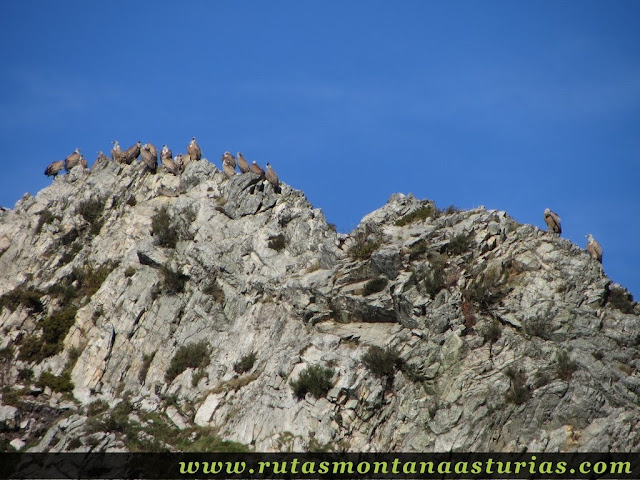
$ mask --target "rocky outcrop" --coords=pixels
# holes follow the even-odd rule
[[[33,197],[27,195],[0,217],[0,299],[2,402],[0,417],[4,447],[46,451],[205,449],[402,451],[497,450],[512,451],[637,450],[640,440],[640,311],[623,288],[612,284],[594,259],[567,240],[514,221],[506,213],[482,209],[441,211],[431,202],[395,194],[348,235],[338,235],[302,193],[283,184],[279,193],[253,173],[226,178],[211,162],[190,162],[181,176],[145,173],[142,166],[102,162],[88,172],[78,166]]]

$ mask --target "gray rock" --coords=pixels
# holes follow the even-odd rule
[[[101,164],[88,173],[76,168],[33,197],[28,195],[0,216],[0,297],[21,286],[38,296],[43,312],[17,294],[0,312],[1,348],[14,347],[14,354],[3,365],[3,381],[13,386],[21,369],[31,368],[36,379],[45,371],[62,376],[70,360],[77,357],[70,374],[77,404],[46,388],[20,392],[30,404],[20,415],[14,407],[3,406],[5,429],[22,428],[21,437],[41,439],[30,451],[126,451],[125,439],[101,426],[119,420],[146,426],[137,440],[153,442],[150,425],[159,422],[197,435],[215,430],[223,440],[239,441],[258,451],[310,448],[311,444],[346,445],[353,451],[519,450],[542,451],[632,451],[640,443],[639,372],[640,319],[634,306],[626,314],[606,301],[612,283],[584,251],[567,240],[515,222],[503,212],[480,209],[436,213],[434,203],[395,193],[383,207],[365,216],[354,233],[337,235],[302,193],[284,184],[278,193],[255,174],[237,174],[229,179],[205,159],[190,163],[181,176],[144,174],[139,165]],[[42,319],[61,313],[66,305],[78,307],[72,325],[61,340],[62,350],[38,362],[20,355],[28,342],[39,342]],[[327,395],[295,398],[291,385],[312,364],[333,370]],[[399,356],[390,375],[375,375],[362,362],[372,346],[393,349]],[[152,235],[152,217],[165,205],[178,238],[175,248],[162,247]],[[431,209],[433,214],[400,227],[395,222],[418,209]],[[194,366],[180,356],[201,342],[206,348]],[[389,280],[382,290],[363,295],[366,282],[379,276]],[[451,242],[459,234],[469,234],[468,248],[452,253]],[[351,248],[372,240],[373,247],[354,258]],[[97,413],[84,409],[100,398],[109,410]],[[87,211],[88,199],[100,199],[96,220]],[[55,218],[35,232],[45,210]]]
[[[20,415],[19,410],[15,407],[8,405],[0,406],[0,431],[10,431],[19,429],[20,419]]]

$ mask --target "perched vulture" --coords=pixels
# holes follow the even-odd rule
[[[130,164],[136,159],[140,156],[142,145],[139,140],[137,143],[127,149],[124,153],[122,157],[123,163]]]
[[[115,145],[114,146],[111,151],[112,157],[115,162],[119,163],[123,163],[124,157],[124,153],[121,148],[117,140],[115,140],[111,142]]]
[[[145,144],[141,149],[141,152],[140,152],[142,160],[145,165],[151,173],[156,173],[157,165],[157,151],[155,156],[150,148],[153,147],[149,144]]]
[[[65,170],[69,171],[79,163],[82,156],[79,148],[76,148],[74,152],[67,156],[65,160],[64,161],[65,167],[64,165]]]
[[[592,234],[587,234],[588,243],[586,248],[592,258],[597,260],[598,262],[602,263],[602,259],[603,251],[601,245],[593,238]]]
[[[229,163],[223,162],[222,169],[223,169],[223,173],[229,178],[230,178],[235,175],[235,168],[231,165]]]
[[[189,163],[190,163],[193,158],[190,154],[181,154],[181,162],[180,167],[183,172],[184,170]]]
[[[544,220],[548,227],[548,231],[550,231],[558,234],[562,234],[561,224],[561,220],[559,216],[548,208],[544,209]]]
[[[201,159],[202,153],[201,155],[201,150],[197,143],[196,144],[196,139],[194,136],[187,147],[187,153],[192,157],[190,158],[197,161]]]
[[[184,171],[183,154],[177,154],[174,158],[173,160],[176,166],[180,172]]]
[[[266,163],[266,171],[265,176],[266,180],[275,188],[273,189],[277,191],[279,187],[279,179],[275,171],[274,171],[269,163]]]
[[[153,144],[149,143],[145,144],[145,145],[151,153],[151,154],[155,156],[157,162],[158,153],[155,146]]]
[[[173,156],[172,155],[172,151],[166,146],[168,145],[163,145],[163,147],[161,151],[161,159],[168,159],[172,160]]]
[[[84,169],[88,169],[88,165],[86,159],[81,155],[79,163]]]
[[[226,164],[233,168],[235,173],[236,164],[236,160],[235,158],[230,152],[226,151],[222,156],[222,162],[223,166]]]
[[[64,169],[65,162],[64,160],[61,160],[54,162],[49,165],[48,166],[44,172],[46,176],[53,176],[55,177],[58,173]]]
[[[161,157],[161,162],[165,169],[171,173],[175,176],[179,175],[180,171],[180,169],[179,165],[170,158],[166,157]],[[176,157],[176,160],[178,160],[178,157]]]
[[[250,167],[250,171],[253,173],[259,174],[263,179],[265,174],[265,173],[263,169],[255,162],[257,161],[253,161],[251,166]]]
[[[242,173],[246,173],[250,171],[250,168],[248,163],[241,152],[237,152],[237,160],[238,166],[240,170]]]

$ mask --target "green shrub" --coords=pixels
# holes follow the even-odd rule
[[[411,261],[416,259],[420,257],[426,253],[428,249],[427,246],[427,242],[423,239],[413,244],[409,249],[409,258]]]
[[[463,298],[474,303],[479,306],[481,310],[488,310],[490,306],[499,302],[507,293],[506,282],[502,277],[502,273],[500,269],[496,268],[490,268],[467,288],[463,293]]]
[[[2,405],[9,405],[21,408],[23,404],[22,399],[23,390],[15,390],[10,387],[6,385],[2,387]],[[0,434],[0,439],[2,436]]]
[[[557,356],[556,371],[557,377],[565,381],[569,381],[576,370],[577,366],[569,357],[568,353],[563,350],[559,351]]]
[[[152,234],[157,240],[159,246],[170,248],[175,248],[178,240],[178,234],[177,230],[173,224],[171,217],[168,212],[168,207],[165,205],[157,211],[152,218]]]
[[[43,331],[43,339],[46,343],[53,344],[59,344],[60,347],[69,330],[74,323],[77,312],[77,307],[70,305],[54,313],[48,317],[42,320],[39,324]]]
[[[536,336],[544,339],[548,338],[549,323],[547,319],[543,317],[536,317],[527,319],[523,323],[523,329],[525,333],[532,336]]]
[[[611,307],[616,309],[625,314],[633,314],[636,305],[633,299],[633,296],[625,290],[617,287],[614,287],[609,290],[607,297],[607,302]]]
[[[87,406],[87,417],[92,418],[90,417],[95,417],[105,411],[109,409],[109,404],[105,401],[100,399],[92,402]]]
[[[192,387],[196,388],[201,379],[205,377],[206,376],[208,376],[204,369],[198,369],[192,376],[191,383]]]
[[[384,277],[380,277],[373,279],[366,282],[363,288],[362,295],[366,296],[382,291],[386,287],[388,283],[388,279]]]
[[[268,247],[279,252],[283,250],[286,246],[286,243],[285,238],[283,234],[279,234],[275,236],[270,236],[268,240]]]
[[[124,400],[119,403],[105,418],[100,421],[96,421],[95,423],[90,423],[96,427],[95,431],[103,430],[101,431],[117,432],[122,433],[126,432],[130,425],[129,416],[133,409],[131,405],[128,401]]]
[[[32,369],[30,368],[22,368],[18,370],[18,379],[22,381],[29,381],[33,379],[34,373]]]
[[[143,362],[140,371],[138,375],[138,380],[139,380],[141,384],[145,381],[147,374],[151,364],[154,357],[154,354],[145,354],[143,357]]]
[[[434,206],[430,204],[426,204],[396,220],[395,225],[398,226],[403,226],[420,221],[423,221],[429,218],[433,218],[437,216],[437,210]]]
[[[356,245],[352,247],[349,251],[351,257],[357,260],[366,260],[370,258],[373,252],[379,248],[381,242],[374,240],[370,240],[361,245]]]
[[[29,313],[38,313],[43,312],[44,307],[40,300],[43,293],[37,290],[22,285],[0,297],[0,313],[6,305],[11,311],[15,311],[20,306],[24,307]]]
[[[388,347],[386,349],[376,346],[371,346],[363,356],[362,361],[366,368],[379,377],[391,377],[394,373],[401,363],[399,352],[395,349]]]
[[[204,294],[212,297],[219,303],[224,303],[225,297],[224,290],[220,286],[217,279],[213,279],[207,284],[203,290]]]
[[[75,287],[71,285],[71,281],[72,280],[68,279],[62,282],[56,283],[50,286],[47,291],[47,294],[54,298],[60,299],[61,303],[68,303],[72,300],[78,296],[78,292]]]
[[[240,361],[234,364],[234,371],[239,374],[245,373],[249,371],[253,368],[256,359],[256,355],[253,351],[251,353],[242,357]]]
[[[351,236],[354,241],[354,245],[349,250],[349,255],[354,259],[363,261],[369,259],[375,250],[379,248],[381,244],[381,239],[382,235],[378,228],[366,224],[365,226],[353,232]]]
[[[453,237],[450,241],[446,246],[446,252],[450,255],[460,255],[468,251],[469,251],[471,243],[473,236],[471,233],[462,233]]]
[[[440,255],[430,260],[431,269],[425,274],[422,281],[425,290],[431,298],[434,298],[441,290],[445,288],[445,272],[446,262]]]
[[[296,397],[302,399],[309,393],[316,398],[320,398],[324,397],[333,385],[332,380],[334,370],[318,365],[311,365],[303,370],[297,380],[289,382],[292,388]]]
[[[67,450],[74,450],[79,448],[82,447],[82,443],[80,439],[77,437],[76,437],[72,439],[71,440],[67,446]]]
[[[58,263],[59,267],[65,265],[71,262],[77,255],[81,251],[83,247],[82,242],[78,241],[73,242],[70,247],[71,248],[65,249]]]
[[[10,362],[13,360],[14,354],[15,352],[13,347],[11,346],[7,346],[7,347],[0,349],[0,362]]]
[[[192,206],[190,206],[181,211],[181,216],[184,220],[186,224],[191,224],[196,220],[197,216],[197,210]]]
[[[491,344],[495,343],[501,336],[502,332],[500,325],[496,320],[492,320],[483,328],[482,332],[482,336],[485,343],[488,342]]]
[[[165,380],[170,383],[180,374],[189,368],[203,368],[209,365],[210,359],[210,355],[207,342],[203,340],[199,342],[180,347],[172,359],[165,375]]]
[[[38,327],[42,329],[42,335],[28,335],[23,338],[20,343],[19,360],[34,362],[39,362],[62,351],[63,345],[62,343],[73,323],[74,325],[77,309],[74,305],[70,305],[37,322]]]
[[[77,229],[75,228],[71,228],[68,232],[62,235],[61,240],[62,245],[66,246],[71,244],[72,243],[79,237],[79,233]]]
[[[109,275],[117,265],[112,262],[108,262],[105,264],[96,268],[89,264],[86,264],[81,267],[75,267],[72,272],[71,277],[67,279],[69,284],[70,284],[77,280],[78,284],[76,288],[79,296],[92,297],[100,288]]]
[[[66,371],[59,376],[54,375],[49,371],[45,371],[41,373],[41,374],[36,384],[41,387],[48,387],[57,392],[68,392],[73,391],[74,385],[70,377],[70,372]]]
[[[68,350],[67,357],[67,362],[65,366],[65,370],[72,371],[80,356],[82,352],[78,347],[72,347]]]
[[[161,271],[163,275],[163,284],[165,292],[169,294],[176,294],[184,292],[185,285],[188,277],[180,272],[171,269],[167,267],[162,267]]]
[[[77,212],[91,225],[90,231],[92,235],[97,235],[100,231],[104,223],[100,218],[103,212],[104,206],[104,201],[96,198],[97,199],[90,199],[80,203],[77,208]]]
[[[55,216],[47,209],[46,209],[40,213],[38,221],[35,230],[35,234],[39,234],[41,231],[44,225],[52,223],[55,219],[60,217]]]
[[[97,199],[91,199],[81,202],[76,209],[77,213],[81,215],[88,223],[92,224],[96,222],[103,213],[104,203],[102,200],[95,198]]]
[[[511,381],[511,385],[504,398],[509,402],[519,405],[525,402],[530,398],[531,394],[529,387],[526,384],[526,378],[523,372],[512,367],[510,367],[504,372]]]
[[[449,205],[445,210],[440,213],[442,213],[448,215],[450,215],[456,213],[460,211],[458,208],[453,205]]]

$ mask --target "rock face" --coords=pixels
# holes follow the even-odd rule
[[[0,447],[48,451],[191,449],[406,451],[492,450],[511,451],[633,451],[640,446],[640,310],[623,288],[611,284],[597,261],[567,240],[516,222],[502,211],[440,209],[430,202],[396,194],[348,235],[338,235],[302,193],[283,184],[279,193],[253,173],[227,177],[205,159],[189,163],[181,176],[145,173],[140,164],[124,165],[103,161],[87,172],[77,167],[34,197],[26,196],[0,217],[0,373],[4,385],[0,410]]]

